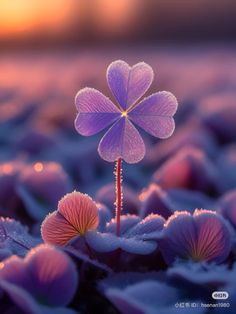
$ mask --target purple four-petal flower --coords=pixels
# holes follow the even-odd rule
[[[143,62],[137,64],[131,67],[124,61],[119,60],[110,64],[107,70],[107,79],[108,85],[116,101],[116,104],[97,90],[90,88],[84,88],[78,92],[75,99],[75,103],[78,110],[78,114],[75,121],[76,130],[82,135],[87,136],[93,135],[107,127],[111,126],[100,142],[98,149],[100,155],[105,161],[113,162],[120,158],[124,159],[128,163],[135,163],[140,161],[145,156],[145,145],[138,131],[134,126],[133,123],[140,127],[152,135],[159,138],[167,138],[173,133],[175,126],[173,116],[177,109],[177,101],[174,95],[169,92],[164,91],[155,93],[148,97],[137,103],[150,86],[153,80],[153,72],[151,67]]]

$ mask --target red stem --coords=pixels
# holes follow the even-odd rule
[[[123,194],[122,191],[122,160],[120,157],[116,162],[115,171],[116,189],[116,200],[115,204],[116,206],[116,235],[119,236],[120,236],[120,220],[122,205]]]

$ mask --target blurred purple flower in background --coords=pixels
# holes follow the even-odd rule
[[[229,254],[231,249],[231,235],[227,225],[223,218],[215,212],[201,209],[201,210],[196,209],[192,215],[187,212],[175,212],[166,222],[161,236],[158,242],[160,247],[160,249],[167,264],[173,263],[177,257],[184,259],[189,259],[198,262],[204,261],[209,262],[220,263],[225,261]]]
[[[112,214],[113,217],[114,215],[114,206],[115,192],[115,188],[114,183],[112,184],[108,184],[103,186],[97,191],[95,199],[99,202],[106,205],[109,209]],[[134,191],[134,190],[124,185],[123,188],[123,196],[125,200],[125,202],[122,209],[122,213],[124,213],[137,214],[140,204],[138,197]]]
[[[138,105],[137,102],[144,94],[151,85],[153,78],[153,72],[150,66],[144,63],[139,63],[131,67],[123,61],[119,60],[110,64],[107,70],[107,81],[110,89],[115,97],[117,104],[112,103],[109,99],[97,90],[90,88],[85,88],[79,91],[76,96],[75,102],[78,112],[75,122],[75,127],[80,134],[86,136],[94,135],[105,128],[113,124],[103,137],[99,145],[98,150],[101,157],[107,161],[114,162],[120,158],[124,159],[127,163],[135,163],[140,161],[145,156],[145,145],[138,131],[133,125],[133,122],[155,137],[166,138],[172,134],[175,126],[173,116],[177,109],[177,101],[173,94],[164,91],[153,94],[143,100]]]
[[[25,165],[23,162],[16,160],[14,161],[4,162],[0,164],[0,206],[2,216],[4,213],[5,212],[1,209],[4,207],[8,208],[8,213],[5,213],[8,217],[10,214],[14,214],[14,209],[17,202],[16,190],[16,186],[21,172],[24,169]],[[12,212],[10,213],[9,212],[10,210]]]
[[[70,190],[71,186],[70,179],[61,166],[61,165],[55,162],[38,162],[25,167],[23,171],[20,174],[18,182],[16,189],[18,195],[22,201],[30,217],[37,221],[42,221],[42,220],[48,212],[56,206],[58,201]]]
[[[198,149],[189,147],[186,147],[180,150],[179,150],[177,154],[172,156],[165,162],[161,166],[153,175],[153,181],[158,184],[165,189],[176,188],[183,188],[193,190],[197,190],[206,192],[211,193],[217,193],[219,189],[219,185],[218,181],[219,177],[219,174],[217,169],[210,159],[204,154],[204,152]]]
[[[236,95],[235,91],[222,91],[224,92],[219,92],[209,96],[205,98],[201,101],[199,106],[198,113],[202,119],[203,123],[212,130],[213,130],[217,137],[220,142],[226,142],[232,140],[236,140],[236,126],[235,122],[236,110],[235,101]]]
[[[234,189],[225,194],[219,199],[218,204],[219,208],[219,212],[223,217],[229,221],[236,231],[236,190]]]
[[[181,188],[177,188],[165,190],[155,183],[151,183],[149,186],[140,193],[139,198],[141,202],[140,207],[140,217],[144,217],[152,213],[158,214],[162,216],[166,219],[172,215],[176,210],[178,211],[185,210],[191,212],[195,210],[196,206],[200,208],[203,207],[209,208],[209,209],[213,207],[214,203],[212,199],[208,197],[203,193],[195,190],[189,190]]]
[[[78,283],[78,276],[75,265],[67,255],[61,251],[46,245],[40,245],[29,252],[27,256],[23,259],[16,256],[11,257],[0,264],[0,286],[20,309],[26,313],[31,314],[37,314],[41,313],[50,314],[57,313],[66,314],[75,313],[74,311],[62,308],[70,303],[76,291]]]

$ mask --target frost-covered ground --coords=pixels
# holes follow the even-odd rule
[[[2,53],[0,60],[0,213],[0,313],[115,313],[208,313],[208,309],[200,303],[214,303],[215,313],[236,313],[236,279],[235,249],[236,207],[236,62],[235,47],[200,47],[141,49],[137,48],[129,49],[65,52]],[[115,59],[122,59],[131,64],[144,61],[153,67],[155,78],[150,91],[165,90],[171,91],[178,98],[179,106],[176,116],[176,130],[172,137],[166,140],[158,140],[143,134],[147,148],[145,159],[141,163],[130,165],[124,164],[123,174],[124,192],[124,205],[121,223],[121,236],[118,240],[114,233],[114,192],[113,164],[103,161],[96,152],[100,135],[86,138],[79,135],[74,128],[76,113],[74,97],[79,89],[88,86],[95,88],[112,97],[107,87],[105,75],[106,67]],[[81,227],[73,231],[69,240],[58,241],[58,247],[43,243],[40,230],[42,222],[49,213],[58,210],[55,214],[60,218],[62,207],[58,206],[58,200],[75,189],[92,197],[97,203],[98,210],[92,224],[88,216],[88,224],[96,234],[96,241],[91,241],[91,231]],[[230,294],[227,300],[213,300],[211,294],[215,291],[226,291]],[[84,199],[85,204],[92,211],[92,204],[89,199]],[[58,238],[69,230],[65,226]],[[73,226],[73,220],[65,222]]]

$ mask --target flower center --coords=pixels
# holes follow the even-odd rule
[[[128,112],[127,111],[123,111],[121,114],[121,117],[128,117]]]

